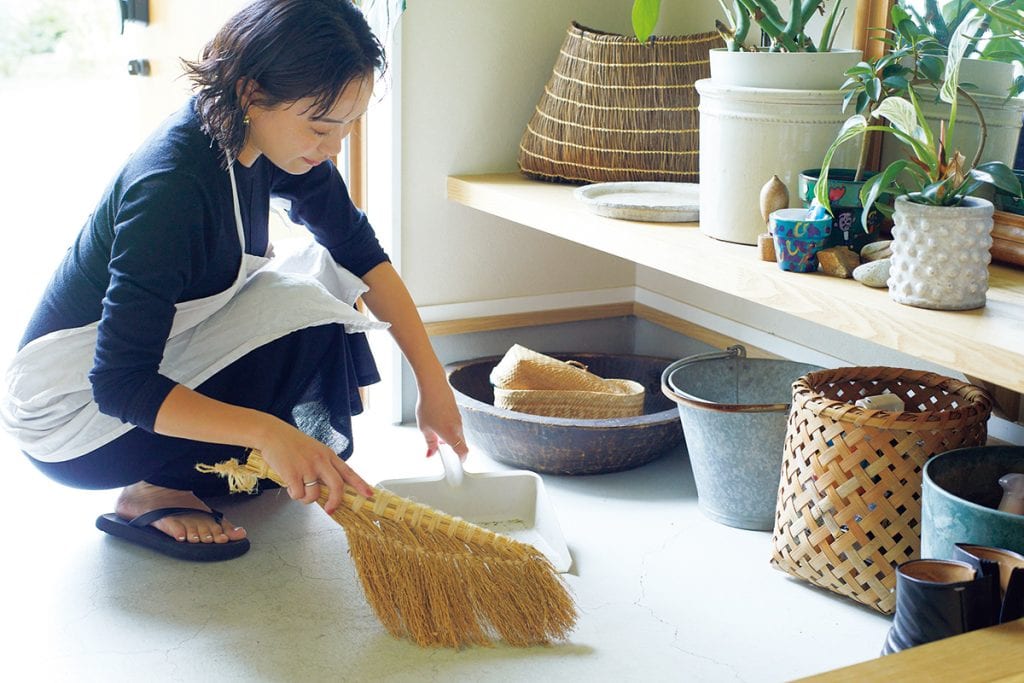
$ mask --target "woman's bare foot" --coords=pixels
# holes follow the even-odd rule
[[[199,513],[194,515],[182,514],[165,517],[150,525],[178,541],[193,543],[223,543],[240,540],[246,537],[246,531],[241,527],[236,527],[224,518],[218,524],[210,514]],[[117,515],[128,520],[155,509],[167,507],[179,507],[194,508],[198,511],[209,511],[209,507],[191,492],[164,488],[144,482],[139,482],[123,489],[117,501],[115,509]]]

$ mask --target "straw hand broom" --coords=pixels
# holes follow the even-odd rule
[[[530,646],[564,639],[574,626],[577,615],[574,601],[548,560],[533,547],[378,488],[368,500],[346,484],[343,504],[330,516],[344,528],[355,565],[367,599],[386,629],[395,637],[408,637],[421,646],[491,645],[496,637],[513,646]],[[285,487],[279,475],[268,467],[258,451],[252,450],[243,466],[235,459],[215,465],[197,465],[197,470],[227,477],[232,491],[254,491],[259,478],[268,478]],[[322,487],[318,504],[325,506],[328,496],[327,487]]]

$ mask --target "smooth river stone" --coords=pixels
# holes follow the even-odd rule
[[[887,258],[871,261],[858,266],[853,272],[853,278],[859,282],[870,287],[881,288],[887,286],[890,270],[891,259]]]
[[[866,262],[871,261],[876,261],[885,258],[891,257],[892,253],[891,246],[893,240],[880,240],[882,241],[873,242],[866,245],[861,249],[860,254],[861,259]]]

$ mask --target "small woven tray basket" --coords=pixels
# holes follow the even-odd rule
[[[572,22],[549,79],[521,140],[517,164],[524,174],[542,180],[576,182],[649,181],[698,182],[699,98],[694,86],[696,81],[710,76],[709,49],[725,45],[717,32],[675,37],[654,37],[642,45],[635,37],[595,31]]]
[[[645,386],[629,379],[606,379],[590,373],[585,365],[577,361],[562,361],[514,344],[492,371],[489,378],[494,388],[494,405],[509,410],[543,416],[582,419],[601,419],[639,416],[643,414]]]
[[[808,373],[793,384],[793,401],[789,414],[770,563],[785,572],[889,614],[895,609],[895,566],[920,556],[922,466],[932,456],[955,448],[984,445],[993,402],[987,393],[978,387],[932,373],[885,367],[849,367]],[[900,397],[906,405],[906,412],[864,410],[853,405],[858,399],[888,392]]]

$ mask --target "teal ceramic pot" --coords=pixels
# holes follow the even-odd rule
[[[968,543],[1001,548],[1024,553],[1024,515],[1002,512],[997,509],[1004,493],[998,479],[1009,473],[1024,473],[1024,446],[984,446],[951,450],[936,456],[928,461],[923,469],[922,500],[921,557],[929,559],[953,559],[953,548],[956,543]]]
[[[794,272],[815,272],[818,267],[817,252],[825,247],[831,230],[832,218],[826,214],[824,218],[808,219],[808,209],[794,208],[776,210],[769,216],[769,229],[773,237],[778,265],[783,270]]]
[[[872,176],[873,172],[863,174],[863,180],[855,181],[855,169],[829,169],[829,197],[834,219],[831,234],[825,247],[846,246],[858,252],[866,244],[875,240],[883,222],[883,216],[874,208],[868,215],[868,229],[866,233],[861,223],[863,209],[858,196],[864,181]],[[820,174],[820,169],[810,169],[799,173],[799,195],[804,207],[810,206]]]
[[[1024,215],[1024,200],[1020,197],[1002,192],[1003,191],[997,191],[995,199],[995,204],[997,209],[1003,211],[1020,215]],[[1016,169],[1014,173],[1019,181],[1024,185],[1024,170]]]

